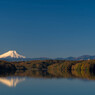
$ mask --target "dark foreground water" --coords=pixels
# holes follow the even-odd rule
[[[79,73],[79,75],[76,73],[75,72],[76,76],[69,72],[66,72],[62,73],[62,75],[57,74],[57,73],[53,75],[54,74],[50,74],[46,72],[38,71],[34,71],[32,72],[17,72],[13,74],[14,73],[8,74],[10,73],[3,73],[0,78],[0,95],[95,95],[95,84],[94,75],[88,74],[90,73],[86,74],[86,72],[84,75]]]

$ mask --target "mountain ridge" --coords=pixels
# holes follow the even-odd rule
[[[72,56],[70,57],[64,58],[58,57],[60,58],[50,58],[46,57],[34,58],[26,58],[26,57],[19,54],[14,50],[11,50],[1,55],[0,56],[0,60],[11,61],[25,61],[38,60],[70,60],[74,61],[81,60],[91,60],[95,59],[95,55],[91,56],[89,55],[85,55],[77,57],[73,57]]]

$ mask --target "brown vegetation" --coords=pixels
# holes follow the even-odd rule
[[[0,76],[25,76],[39,78],[76,78],[91,79],[95,80],[95,60],[79,61],[68,61],[62,60],[64,61],[60,60],[48,60],[40,61],[42,60],[37,60],[37,61],[19,62],[12,62],[0,61]]]

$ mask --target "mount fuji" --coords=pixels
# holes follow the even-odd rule
[[[26,61],[31,60],[26,58],[26,57],[19,54],[14,50],[11,50],[5,53],[0,55],[0,60],[11,61]]]
[[[19,54],[15,51],[13,50],[11,50],[7,52],[1,55],[0,54],[0,58],[26,58],[26,57]]]
[[[1,55],[0,56],[0,60],[11,61],[25,61],[38,60],[48,60],[50,58],[41,57],[43,58],[26,58],[25,56],[18,54],[15,50],[11,50]]]

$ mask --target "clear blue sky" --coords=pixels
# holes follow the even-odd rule
[[[1,54],[9,50],[15,50],[24,55],[27,57],[59,57],[78,56],[87,54],[91,55],[95,55],[95,1],[93,0],[0,0],[0,54]]]

